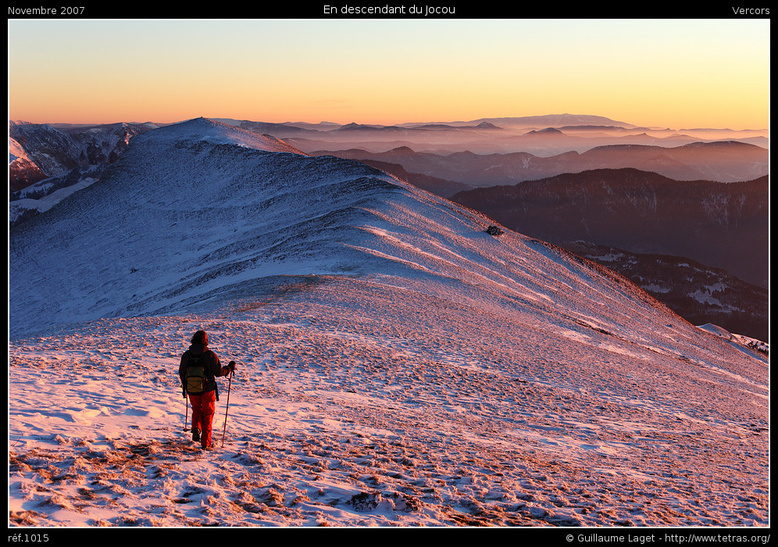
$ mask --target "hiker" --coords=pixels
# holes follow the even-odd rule
[[[235,362],[231,361],[228,366],[222,367],[218,356],[208,348],[208,341],[207,332],[199,330],[192,336],[190,348],[182,354],[179,370],[179,374],[184,391],[184,398],[188,395],[192,408],[192,441],[200,441],[203,450],[212,448],[212,422],[215,412],[215,403],[218,399],[218,388],[215,378],[219,376],[226,376],[234,372]]]

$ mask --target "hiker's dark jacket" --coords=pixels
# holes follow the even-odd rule
[[[223,376],[227,376],[231,370],[229,367],[222,367],[218,356],[205,345],[201,344],[192,344],[187,351],[182,354],[179,370],[179,374],[183,387],[186,383],[186,370],[192,355],[203,355],[205,360],[204,365],[204,369],[207,377],[204,387],[205,392],[213,391],[218,388],[214,377]]]

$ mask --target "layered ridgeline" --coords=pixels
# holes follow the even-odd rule
[[[200,119],[139,134],[99,181],[10,231],[10,250],[10,521],[26,525],[393,525],[765,525],[768,520],[768,360],[716,329],[701,330],[679,318],[625,279],[557,248],[506,229],[486,232],[493,220],[362,164],[329,156],[309,157],[276,140]],[[232,388],[226,439],[221,439],[225,385],[216,422],[218,452],[204,456],[189,446],[181,430],[185,411],[176,370],[190,335],[204,327],[221,359],[240,362]]]

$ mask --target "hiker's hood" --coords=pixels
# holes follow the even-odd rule
[[[189,351],[190,351],[196,355],[198,355],[204,353],[208,348],[206,344],[202,344],[196,343],[198,344],[193,344],[189,346]]]

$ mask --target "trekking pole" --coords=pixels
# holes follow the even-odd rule
[[[188,421],[188,415],[189,401],[185,391],[184,390],[185,408],[186,406],[184,425],[183,430],[184,432],[188,431],[187,425]]]
[[[223,428],[222,447],[223,449],[225,440],[226,432],[227,419],[229,407],[229,402],[231,390],[231,383],[232,377],[234,373],[234,369],[230,371],[228,386],[228,395],[225,412],[225,416]],[[233,360],[230,364],[231,365],[235,364]]]

